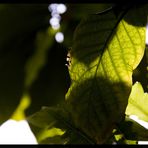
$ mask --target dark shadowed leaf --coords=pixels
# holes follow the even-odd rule
[[[65,110],[59,107],[43,107],[43,109],[29,117],[28,120],[30,124],[39,128],[42,129],[42,134],[39,133],[36,135],[39,142],[43,143],[54,144],[59,144],[57,143],[64,144],[93,144],[94,142],[87,137],[81,130],[76,128],[73,124],[73,122],[70,117],[68,112]],[[55,135],[55,131],[53,134],[52,132],[56,130],[57,132]],[[43,137],[45,138],[41,138],[41,136]],[[47,132],[44,132],[45,131]],[[43,140],[40,140],[41,139]]]
[[[121,122],[118,127],[119,127],[120,131],[120,133],[121,131],[123,135],[124,133],[124,137],[128,140],[132,140],[139,141],[141,140],[146,141],[148,140],[148,129],[147,129],[138,123],[127,116],[126,115],[125,121]]]

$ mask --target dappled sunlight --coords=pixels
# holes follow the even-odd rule
[[[64,36],[62,32],[57,32],[59,33],[56,33],[55,37],[56,41],[60,43],[64,41]]]
[[[49,21],[49,23],[51,26],[53,30],[57,30],[57,32],[55,35],[55,39],[58,43],[62,43],[64,40],[64,35],[63,33],[58,31],[59,29],[60,31],[61,27],[60,22],[62,18],[61,18],[60,14],[62,14],[66,12],[67,8],[65,4],[59,4],[53,3],[49,5],[48,8],[48,9],[51,13],[51,17]]]

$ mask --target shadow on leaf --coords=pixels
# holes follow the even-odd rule
[[[113,128],[115,127],[116,123],[120,122],[124,117],[125,110],[128,102],[128,98],[130,93],[131,88],[126,85],[126,83],[120,82],[113,82],[106,79],[100,77],[92,78],[81,81],[83,82],[72,83],[71,87],[68,92],[66,96],[67,106],[68,106],[76,126],[86,133],[87,135],[93,139],[95,139],[98,144],[103,143],[111,136]]]

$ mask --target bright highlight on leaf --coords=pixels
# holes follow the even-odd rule
[[[144,93],[144,91],[140,83],[141,82],[137,82],[133,85],[132,90],[130,96],[129,95],[128,105],[126,109],[126,115],[134,115],[138,116],[139,119],[143,120],[148,122],[148,94],[146,93]]]
[[[142,120],[140,120],[137,116],[133,115],[130,115],[129,118],[133,119],[135,121],[147,129],[148,129],[148,122],[146,122]]]
[[[138,144],[141,145],[147,145],[148,143],[148,141],[138,141]]]

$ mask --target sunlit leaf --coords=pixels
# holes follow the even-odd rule
[[[144,53],[145,43],[145,29],[146,17],[141,18],[144,13],[142,9],[135,8],[137,9],[132,9],[122,12],[117,18],[112,11],[111,11],[97,15],[91,15],[85,18],[78,26],[75,31],[73,44],[72,49],[70,52],[71,56],[71,66],[69,67],[69,71],[72,82],[71,86],[68,91],[66,95],[66,100],[69,106],[75,125],[98,143],[104,143],[105,141],[110,135],[116,123],[120,122],[124,117],[125,110],[128,102],[128,98],[131,90],[132,82],[132,72],[137,66],[140,62],[142,58]],[[137,17],[138,24],[135,24],[135,20]]]
[[[135,115],[139,117],[139,119],[146,121],[148,121],[148,94],[146,93],[144,93],[144,91],[140,83],[141,82],[138,82],[133,85],[131,93],[129,97],[127,109],[126,107],[126,115]]]
[[[53,128],[49,129],[45,128],[46,129],[42,131],[38,136],[38,141],[40,142],[46,140],[44,139],[49,139],[50,137],[54,138],[53,137],[57,136],[61,137],[60,136],[64,134],[64,131],[60,130],[62,129],[57,128]]]

